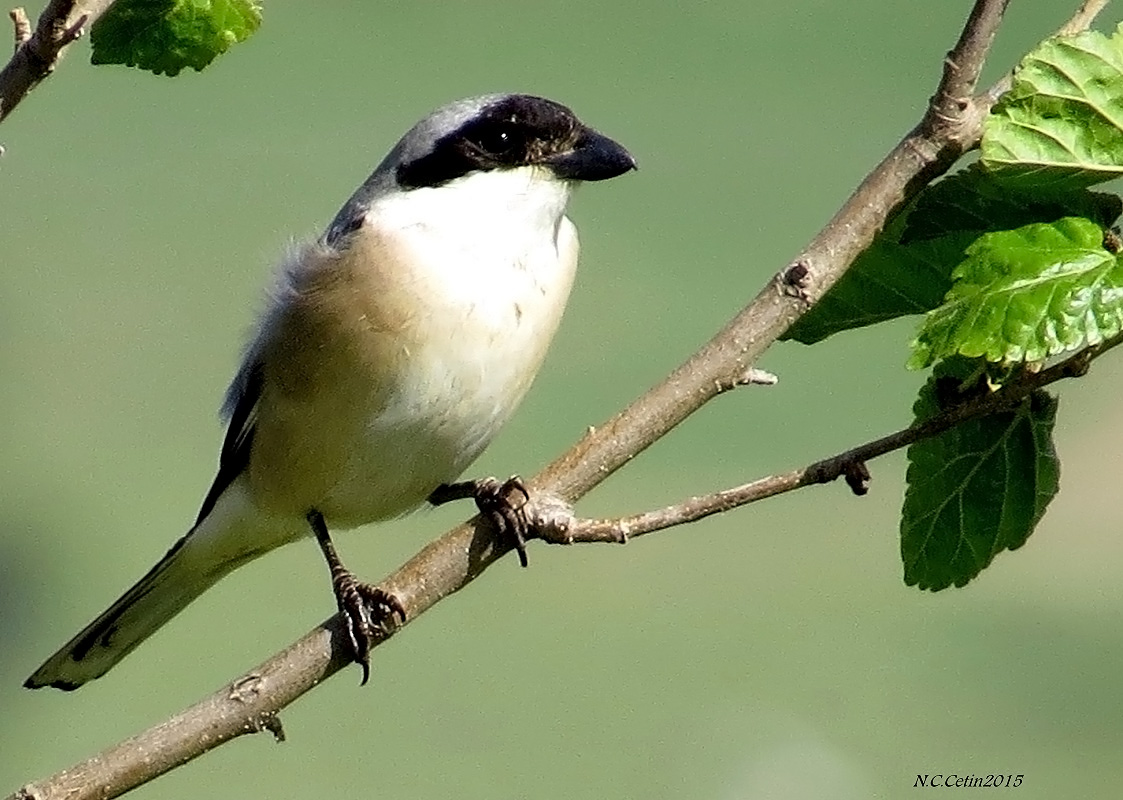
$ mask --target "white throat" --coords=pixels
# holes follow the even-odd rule
[[[393,230],[415,239],[420,237],[461,250],[461,255],[468,255],[467,250],[489,259],[506,256],[519,260],[522,252],[540,247],[547,242],[556,242],[559,225],[564,216],[572,185],[540,167],[527,166],[513,169],[471,173],[441,186],[398,191],[375,201],[367,213],[367,220],[381,230]]]

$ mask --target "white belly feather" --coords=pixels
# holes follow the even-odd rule
[[[479,455],[510,416],[531,385],[557,327],[569,293],[577,254],[577,239],[571,222],[563,217],[556,249],[553,242],[526,252],[520,260],[462,269],[460,281],[433,281],[426,316],[424,341],[412,345],[388,391],[370,411],[362,442],[356,442],[345,473],[324,505],[349,518],[335,521],[341,527],[404,512],[423,501],[438,484],[454,480]],[[394,508],[384,508],[384,501],[394,497]]]

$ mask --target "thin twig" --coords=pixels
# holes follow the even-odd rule
[[[1109,0],[1085,0],[1082,5],[1072,17],[1057,31],[1056,36],[1066,36],[1081,32],[1089,28],[1091,24],[1107,4]]]
[[[21,6],[13,9],[9,12],[9,16],[13,23],[14,33],[14,43],[13,54],[17,52],[22,45],[31,37],[31,24],[25,10]]]
[[[995,0],[995,2],[978,2],[974,7],[958,42],[951,52],[945,57],[943,77],[931,102],[930,113],[949,122],[955,122],[966,109],[975,90],[985,59],[1009,0]]]
[[[756,298],[693,356],[663,381],[605,424],[590,430],[576,445],[528,483],[534,491],[571,504],[715,396],[744,380],[759,356],[842,275],[855,257],[868,246],[893,210],[950,167],[963,152],[977,145],[987,107],[968,101],[958,116],[929,110],[920,124],[891,151],[801,255],[769,282]],[[275,718],[280,709],[349,663],[349,646],[337,615],[236,682],[169,720],[89,760],[24,789],[22,797],[108,800],[242,734],[261,730],[261,719]],[[477,519],[456,528],[431,543],[380,585],[399,599],[411,621],[445,597],[465,587],[511,548]],[[981,43],[950,55],[963,75],[977,75],[1005,3],[1001,0],[978,0],[960,42]],[[963,106],[950,90],[954,87],[946,73],[936,93],[954,98],[957,109]],[[247,702],[239,688],[248,680],[255,689]]]
[[[4,120],[12,111],[39,83],[53,72],[66,48],[81,36],[86,26],[98,18],[111,4],[113,0],[50,0],[37,22],[33,33],[24,9],[14,9],[9,15],[13,22],[16,45],[13,56],[0,72],[0,121]]]
[[[767,477],[735,487],[691,498],[677,504],[638,514],[612,519],[591,519],[566,516],[565,509],[549,498],[534,497],[532,513],[540,539],[552,544],[598,543],[622,543],[639,536],[692,522],[800,488],[834,481],[855,466],[940,434],[964,422],[1012,409],[1035,391],[1063,379],[1082,376],[1096,358],[1123,343],[1123,334],[1097,345],[1087,348],[1040,372],[1030,373],[994,392],[970,399],[934,416],[888,435],[793,471]]]

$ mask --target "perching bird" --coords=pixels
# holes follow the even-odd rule
[[[424,118],[406,134],[347,202],[318,241],[295,248],[280,266],[277,286],[225,399],[224,413],[229,422],[217,476],[192,528],[146,576],[35,671],[24,685],[72,690],[106,672],[220,578],[272,549],[314,533],[329,564],[339,608],[346,614],[354,654],[366,673],[370,645],[403,610],[396,599],[358,580],[340,564],[327,529],[345,529],[400,515],[426,502],[474,496],[483,509],[501,509],[505,489],[492,480],[451,484],[491,441],[530,387],[563,313],[579,256],[577,233],[564,211],[575,183],[613,178],[636,167],[625,148],[581,123],[566,106],[534,96],[495,94],[450,103]]]

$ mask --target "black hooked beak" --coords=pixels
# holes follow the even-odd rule
[[[564,179],[578,181],[598,181],[613,178],[637,168],[635,160],[625,148],[613,140],[590,128],[583,127],[578,136],[571,150],[551,156],[546,161],[556,175]]]

